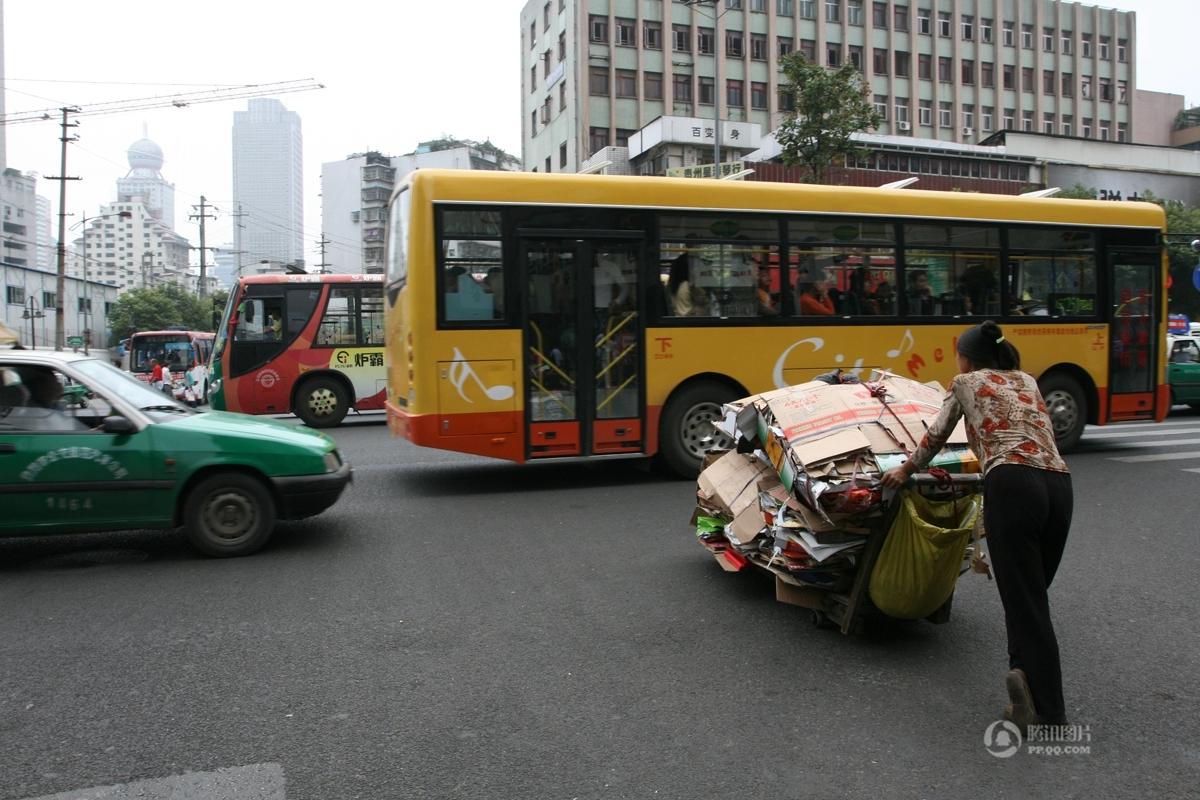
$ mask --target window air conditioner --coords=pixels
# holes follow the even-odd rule
[[[542,105],[540,111],[540,122],[544,124],[550,122],[550,109],[546,106]]]
[[[898,121],[898,131],[911,131],[911,126],[908,121]]]
[[[974,132],[973,128],[968,127],[964,127],[960,130],[963,136],[971,136]]]

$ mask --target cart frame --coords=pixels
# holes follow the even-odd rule
[[[868,597],[870,576],[900,508],[894,497],[886,507],[881,524],[877,525],[868,536],[850,592],[840,593],[814,587],[796,586],[775,574],[776,600],[810,609],[814,625],[823,628],[838,627],[843,634],[860,632],[865,617],[876,612]],[[976,473],[941,476],[921,473],[912,476],[906,486],[948,490],[973,489],[976,494],[982,488],[983,476]],[[953,592],[945,603],[925,619],[940,625],[948,621],[953,597]]]

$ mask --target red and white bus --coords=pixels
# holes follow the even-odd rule
[[[140,380],[149,383],[154,359],[171,371],[172,375],[180,377],[186,372],[191,373],[197,385],[202,388],[208,383],[208,364],[211,358],[215,336],[212,332],[169,329],[165,330],[136,332],[130,337],[128,347],[128,370]]]
[[[211,384],[208,396],[213,409],[255,414],[294,413],[311,427],[336,427],[351,408],[359,411],[385,408],[386,388],[383,341],[384,315],[382,275],[331,275],[267,275],[242,278],[231,292],[216,338],[210,367]]]

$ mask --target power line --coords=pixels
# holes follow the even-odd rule
[[[85,107],[77,107],[76,116],[85,116],[145,110],[173,106],[181,108],[193,105],[267,95],[281,95],[324,88],[323,85],[310,78],[262,84],[249,84],[223,89],[208,89],[199,91],[150,96],[143,98],[98,102]],[[45,108],[2,115],[0,122],[6,125],[36,122],[51,119],[50,113],[61,109]]]

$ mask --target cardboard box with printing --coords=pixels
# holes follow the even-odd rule
[[[883,500],[879,479],[883,471],[904,461],[919,444],[941,408],[946,393],[938,384],[924,384],[887,373],[877,373],[869,384],[814,381],[753,396],[726,405],[721,428],[738,442],[738,452],[729,452],[711,461],[698,479],[698,515],[707,514],[708,527],[700,538],[727,570],[752,562],[794,585],[828,587],[843,585],[853,574],[857,557],[871,529],[883,518]],[[954,472],[979,471],[978,461],[966,445],[965,429],[960,424],[935,462]]]

